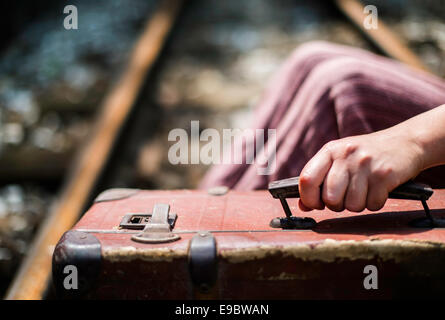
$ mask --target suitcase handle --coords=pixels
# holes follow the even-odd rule
[[[427,185],[410,181],[399,186],[389,193],[388,197],[392,199],[415,200],[420,201],[427,200],[431,197],[434,192],[432,188]],[[285,179],[271,182],[269,185],[269,191],[274,198],[300,198],[299,187],[299,177],[293,177],[291,178]]]
[[[288,198],[300,198],[299,187],[299,176],[285,179],[274,181],[269,183],[268,190],[274,198],[279,199],[281,203],[286,216],[285,218],[276,218],[271,221],[270,226],[275,228],[294,229],[310,229],[315,227],[316,223],[314,219],[310,218],[302,218],[293,216],[286,200]],[[396,188],[388,194],[388,198],[395,199],[412,200],[421,201],[426,215],[426,219],[427,223],[425,225],[425,219],[419,220],[416,226],[422,227],[426,225],[437,226],[444,224],[438,219],[434,219],[431,214],[428,206],[426,202],[433,194],[433,189],[427,185],[410,181],[409,181]]]

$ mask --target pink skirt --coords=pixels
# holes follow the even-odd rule
[[[292,54],[272,80],[262,100],[256,108],[253,128],[265,130],[265,150],[268,146],[267,129],[276,129],[276,143],[272,146],[276,151],[275,169],[271,175],[259,175],[258,162],[238,164],[227,164],[215,165],[209,169],[201,183],[201,188],[224,185],[237,190],[265,189],[270,181],[299,175],[307,161],[328,141],[350,136],[369,133],[387,128],[445,103],[445,81],[432,75],[417,71],[390,59],[359,49],[322,42],[311,42],[301,46]],[[437,188],[445,187],[445,166],[428,169],[415,179]],[[255,140],[239,142],[244,152],[255,144]]]

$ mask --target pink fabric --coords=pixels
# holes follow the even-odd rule
[[[202,188],[223,185],[240,190],[265,189],[270,181],[299,175],[306,162],[328,141],[354,135],[365,134],[384,129],[445,103],[445,82],[434,76],[413,70],[397,62],[360,49],[320,42],[312,42],[300,46],[284,64],[272,81],[262,101],[256,109],[254,128],[263,129],[273,128],[277,130],[277,138],[276,171],[271,175],[263,176],[257,175],[256,164],[216,165],[209,169],[200,186]],[[422,174],[418,179],[437,187],[445,186],[445,167],[437,167]]]

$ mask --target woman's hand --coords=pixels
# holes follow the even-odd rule
[[[326,206],[333,211],[341,211],[345,209],[355,212],[360,212],[366,208],[373,211],[381,209],[388,198],[388,193],[401,184],[414,177],[425,168],[424,157],[425,150],[423,146],[413,134],[409,124],[403,124],[381,131],[365,135],[349,137],[329,142],[306,164],[300,175],[300,194],[301,198],[299,203],[301,210],[322,209]]]

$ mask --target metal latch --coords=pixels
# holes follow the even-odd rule
[[[132,237],[132,240],[139,242],[148,243],[162,243],[175,241],[181,238],[178,235],[171,232],[172,226],[169,222],[169,214],[170,206],[167,204],[155,204],[151,217],[146,223],[144,228],[142,232],[137,234]],[[176,219],[176,214],[173,218]]]
[[[150,213],[129,213],[125,215],[124,216],[121,221],[119,225],[119,228],[124,229],[139,230],[143,230],[148,222],[151,220],[152,215],[151,211]],[[168,216],[168,224],[169,222],[171,228],[173,228],[178,215],[170,212]]]

